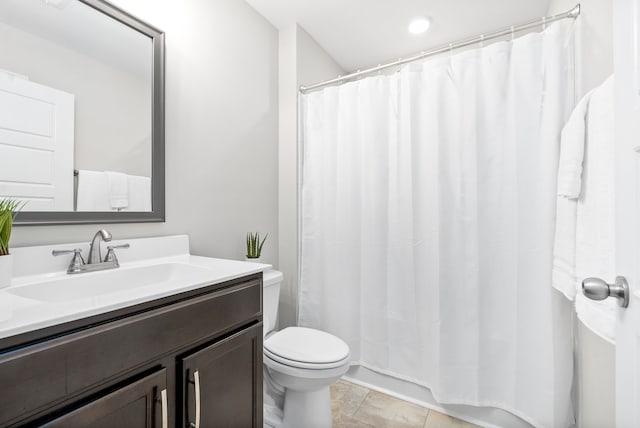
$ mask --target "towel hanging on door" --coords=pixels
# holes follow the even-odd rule
[[[586,326],[609,342],[615,341],[615,316],[616,302],[610,299],[600,302],[594,302],[581,295],[581,282],[584,277],[593,276],[611,279],[615,278],[614,187],[614,115],[614,77],[610,76],[604,83],[585,96],[575,109],[562,133],[558,188],[556,227],[552,284],[570,300],[574,300],[578,317]]]

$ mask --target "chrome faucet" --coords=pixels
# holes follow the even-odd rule
[[[88,258],[86,264],[92,264],[101,263],[103,260],[101,254],[101,248],[100,244],[102,241],[107,242],[111,241],[112,237],[111,233],[104,229],[97,231],[91,242],[90,247]]]
[[[114,250],[122,248],[122,249],[129,248],[129,244],[124,244],[107,247],[108,251],[106,256],[103,261],[101,254],[101,242],[108,242],[112,240],[112,235],[106,230],[102,229],[95,234],[90,245],[89,255],[86,264],[82,256],[82,249],[78,248],[71,250],[53,250],[52,255],[57,256],[65,254],[74,254],[73,258],[67,270],[67,274],[73,274],[118,268],[119,263]]]

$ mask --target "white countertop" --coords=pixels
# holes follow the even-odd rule
[[[85,243],[18,248],[12,249],[14,257],[14,277],[10,286],[0,290],[0,339],[35,330],[116,310],[256,273],[269,269],[271,265],[240,261],[196,256],[189,254],[189,245],[187,235],[114,241],[109,244],[130,243],[131,249],[117,252],[121,267],[113,270],[69,275],[65,273],[72,255],[54,258],[51,254],[52,249],[89,248]],[[104,273],[118,271],[119,277],[126,277],[127,272],[133,272],[137,269],[162,264],[187,265],[197,270],[199,275],[194,279],[171,278],[161,283],[103,293],[98,296],[77,297],[66,301],[55,301],[39,300],[37,296],[30,298],[21,296],[19,288],[45,282],[55,284],[57,280],[64,280],[70,277],[81,277],[89,281]]]

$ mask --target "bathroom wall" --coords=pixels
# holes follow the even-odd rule
[[[151,176],[151,80],[104,62],[75,50],[0,22],[0,40],[6,40],[11,42],[0,44],[0,69],[27,76],[30,81],[48,86],[75,95],[75,140],[74,165],[75,169],[113,170],[136,175]],[[112,125],[118,123],[117,128]]]
[[[263,252],[267,261],[278,264],[278,35],[274,27],[242,0],[160,0],[152,2],[145,0],[111,0],[116,4],[166,32],[166,223],[105,225],[116,238],[151,236],[185,233],[190,234],[192,253],[202,255],[240,259],[244,256],[244,239],[247,231],[270,233]],[[89,240],[100,225],[82,226],[16,227],[10,244],[18,246]]]
[[[298,86],[303,85],[310,85],[345,74],[345,72],[325,50],[301,27],[297,26],[297,62]]]
[[[577,413],[578,427],[585,428],[615,427],[615,347],[597,336],[577,320],[576,371],[577,401]],[[579,99],[592,88],[603,82],[613,71],[613,0],[581,0],[582,12],[577,24],[577,95]],[[550,0],[549,14],[561,13],[575,6],[577,0]]]
[[[604,81],[613,71],[613,33],[612,29],[613,21],[613,0],[581,0],[581,15],[576,23],[577,45],[577,94],[579,98],[591,89]],[[548,11],[548,15],[558,14],[571,9],[577,4],[578,0],[551,0]]]
[[[345,73],[340,67],[309,34],[297,25],[292,25],[279,30],[280,97],[279,142],[279,268],[284,274],[280,300],[279,327],[295,325],[297,318],[298,262],[298,146],[297,142],[298,132],[297,113],[298,89],[300,85],[307,85],[331,78]]]

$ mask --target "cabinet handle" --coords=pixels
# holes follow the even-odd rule
[[[195,391],[195,428],[200,428],[201,416],[201,406],[200,387],[200,383],[199,372],[197,369],[194,373]]]
[[[167,392],[166,388],[161,391],[161,399],[162,427],[164,428],[168,428],[168,409],[167,396]]]

